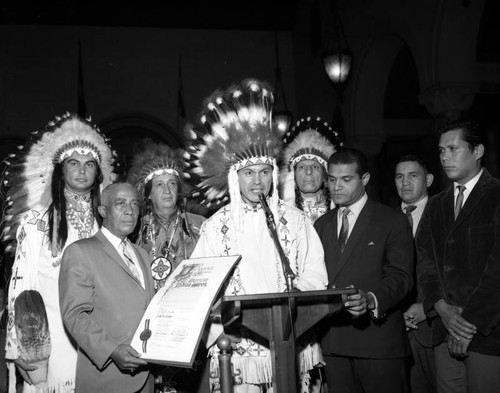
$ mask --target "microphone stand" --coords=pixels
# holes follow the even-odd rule
[[[278,251],[281,261],[286,284],[286,291],[289,292],[293,289],[293,279],[296,277],[292,270],[288,259],[284,252],[279,240],[273,215],[266,200],[266,198],[262,192],[259,196],[259,200],[265,213],[267,225],[276,248]]]

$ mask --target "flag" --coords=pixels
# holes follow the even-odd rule
[[[184,99],[183,84],[182,69],[181,58],[179,58],[178,71],[178,85],[177,108],[177,129],[178,131],[180,126],[181,120],[186,120],[186,111]]]
[[[77,92],[77,114],[83,118],[87,118],[87,110],[84,93],[83,72],[81,43],[78,39],[78,69]]]

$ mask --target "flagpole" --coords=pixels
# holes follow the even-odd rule
[[[77,88],[77,112],[80,117],[85,118],[87,117],[87,109],[85,100],[84,89],[83,74],[82,53],[81,42],[79,38],[78,43],[78,65]]]
[[[178,82],[177,105],[177,109],[176,130],[179,131],[181,123],[180,125],[181,117],[184,121],[186,118],[186,111],[184,99],[183,85],[182,66],[182,59],[183,58],[179,57],[178,70]]]

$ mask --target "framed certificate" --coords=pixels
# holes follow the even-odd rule
[[[165,284],[156,294],[151,301],[132,340],[131,346],[142,354],[142,358],[152,363],[163,364],[180,367],[192,367],[205,325],[211,311],[212,304],[224,283],[242,256],[234,256],[198,258],[188,259],[181,262],[168,278]]]

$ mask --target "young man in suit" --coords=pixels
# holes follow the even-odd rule
[[[412,393],[436,393],[436,378],[434,356],[432,345],[432,332],[430,322],[426,317],[416,285],[408,300],[409,306],[404,314],[405,321],[413,357],[413,362],[410,368],[410,384]],[[398,161],[395,168],[395,186],[401,201],[400,209],[407,217],[413,233],[415,237],[419,223],[428,200],[428,189],[432,184],[434,177],[429,171],[426,162],[420,157],[416,155],[404,155]]]
[[[154,388],[153,380],[147,368],[147,362],[141,359],[139,353],[130,346],[130,342],[154,292],[152,277],[149,273],[149,257],[145,250],[127,241],[127,237],[133,230],[137,222],[139,211],[139,203],[137,191],[130,183],[114,183],[103,190],[101,204],[98,210],[103,219],[103,228],[93,237],[75,242],[67,248],[63,255],[59,282],[61,311],[65,326],[78,345],[78,364],[76,376],[76,392],[137,392],[152,393]]]
[[[453,392],[484,393],[500,391],[500,302],[499,292],[500,272],[500,182],[481,166],[485,150],[476,122],[455,121],[445,124],[440,130],[439,150],[441,164],[446,175],[454,183],[430,200],[421,220],[416,240],[418,260],[417,269],[418,279],[423,298],[424,311],[430,316],[438,315],[433,324],[433,336],[438,388],[438,392]]]
[[[405,217],[393,209],[376,202],[368,197],[365,190],[370,178],[365,155],[357,149],[340,148],[328,160],[328,185],[336,208],[319,218],[315,224],[325,250],[325,258],[330,286],[344,287],[351,285],[359,289],[358,294],[347,297],[345,304],[346,310],[325,321],[326,333],[322,342],[322,346],[326,361],[328,386],[331,392],[369,393],[388,392],[400,393],[409,391],[408,369],[410,350],[406,336],[403,316],[400,310],[401,301],[406,297],[412,287],[414,263],[414,250],[412,234]]]

